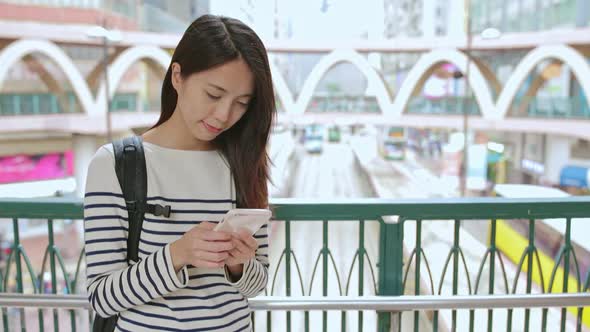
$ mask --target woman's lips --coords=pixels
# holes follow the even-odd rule
[[[223,129],[212,126],[208,124],[204,121],[202,121],[206,129],[210,132],[216,134],[220,133],[222,130]]]

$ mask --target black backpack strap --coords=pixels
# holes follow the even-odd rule
[[[113,142],[115,158],[115,168],[118,180],[122,190],[126,205],[129,217],[129,228],[127,242],[127,259],[129,263],[138,261],[138,249],[144,216],[146,212],[159,216],[169,217],[171,212],[171,207],[168,205],[164,206],[157,204],[147,204],[147,172],[142,138],[138,136],[129,137]]]
[[[137,136],[129,137],[113,142],[115,158],[115,168],[118,180],[121,187],[126,204],[129,218],[129,226],[127,242],[127,259],[130,263],[138,261],[138,249],[143,220],[146,209],[145,210],[147,195],[147,174],[142,141],[141,137]]]

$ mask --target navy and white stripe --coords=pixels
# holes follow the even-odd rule
[[[113,153],[110,144],[99,149],[89,166],[84,203],[85,244],[87,267],[87,287],[92,308],[102,317],[119,314],[117,331],[250,331],[250,312],[246,298],[258,295],[265,289],[268,279],[268,227],[261,228],[255,235],[259,248],[254,259],[245,264],[242,278],[236,282],[231,282],[224,269],[209,269],[186,266],[175,274],[170,253],[170,243],[178,239],[187,231],[202,221],[218,222],[227,211],[236,206],[235,196],[229,171],[222,158],[215,151],[184,151],[168,149],[145,143],[145,149],[148,177],[148,202],[171,205],[172,211],[170,218],[145,214],[139,249],[140,261],[130,266],[126,260],[126,242],[128,231],[128,216],[121,190],[115,174]]]

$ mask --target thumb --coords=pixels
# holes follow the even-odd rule
[[[206,221],[202,221],[204,222],[199,223],[196,227],[203,229],[209,230],[213,230],[217,224]]]

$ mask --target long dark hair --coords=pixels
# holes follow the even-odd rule
[[[174,52],[171,63],[180,63],[182,77],[218,66],[240,57],[247,63],[255,78],[255,91],[249,103],[248,109],[240,120],[232,127],[218,136],[213,142],[228,161],[235,181],[239,207],[256,208],[267,208],[268,201],[269,160],[266,149],[272,124],[276,113],[271,73],[266,50],[261,40],[253,30],[237,19],[211,15],[204,15],[195,20],[186,30]],[[171,82],[172,64],[168,69],[163,83],[161,97],[161,115],[154,128],[167,121],[172,115],[176,107],[177,94]]]

